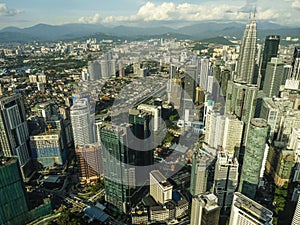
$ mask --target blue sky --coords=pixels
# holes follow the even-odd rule
[[[195,22],[213,20],[230,20],[237,21],[246,20],[250,10],[257,6],[257,18],[261,20],[267,20],[281,24],[288,24],[293,25],[300,24],[300,0],[197,0],[177,0],[173,1],[153,0],[148,1],[140,0],[112,0],[106,1],[102,0],[4,0],[0,1],[0,28],[11,26],[26,27],[41,23],[53,24],[76,23],[104,24],[108,26],[113,26],[122,24],[131,25],[138,25],[142,22],[149,22],[170,21]]]

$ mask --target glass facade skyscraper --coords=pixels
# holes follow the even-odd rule
[[[277,57],[278,49],[280,41],[280,36],[276,35],[270,35],[266,37],[264,46],[263,57],[261,67],[261,76],[260,89],[263,89],[264,84],[265,76],[267,65],[268,62],[270,62],[272,57]]]
[[[269,133],[269,126],[265,120],[261,118],[253,118],[249,127],[249,131],[248,136],[243,163],[241,174],[239,187],[239,191],[243,194],[252,199],[254,199],[259,181],[260,173],[262,165],[267,141]]]
[[[24,216],[26,219],[26,213],[28,212],[28,208],[24,185],[22,179],[17,158],[9,157],[2,157],[0,160],[0,203],[1,204],[0,211],[0,224],[14,224],[15,218]]]

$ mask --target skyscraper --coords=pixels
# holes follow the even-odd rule
[[[257,98],[256,100],[258,90],[257,86],[241,83],[230,81],[228,83],[226,98],[225,108],[225,112],[228,114],[233,114],[237,116],[240,120],[244,122],[244,127],[243,144],[244,146],[247,142],[248,132],[251,119],[254,117],[255,110],[256,104]]]
[[[263,90],[266,95],[266,97],[270,97],[277,96],[279,95],[280,85],[281,85],[284,73],[284,65],[281,59],[273,57],[270,62],[267,63],[267,65],[265,73],[265,83],[263,87]]]
[[[122,126],[117,126],[107,123],[103,123],[100,129],[100,133],[101,143],[103,154],[103,164],[105,188],[105,195],[106,201],[116,207],[117,211],[126,213],[128,211],[130,204],[130,196],[131,192],[135,187],[135,173],[134,168],[130,168],[130,161],[133,161],[132,156],[130,153],[128,135],[127,135],[130,130],[130,124],[125,124]]]
[[[257,37],[256,23],[255,18],[253,18],[248,21],[242,40],[239,57],[238,60],[237,69],[235,79],[235,81],[242,82],[246,82],[247,84],[251,84],[253,79],[255,64],[256,51]]]
[[[191,178],[190,187],[190,192],[192,196],[199,195],[205,193],[207,189],[207,183],[208,173],[207,166],[208,160],[206,157],[202,157],[199,152],[194,152],[192,160]]]
[[[239,187],[239,191],[243,194],[252,199],[254,199],[259,181],[260,173],[265,153],[266,144],[268,139],[269,131],[269,127],[267,123],[264,119],[257,118],[252,119],[249,127],[249,131],[248,136],[243,163],[241,174]]]
[[[242,194],[238,192],[237,191],[234,195],[230,218],[229,225],[236,225],[240,224],[247,225],[272,225],[273,215],[272,211],[271,211],[254,201]]]
[[[172,200],[172,193],[173,187],[167,180],[159,170],[154,170],[150,172],[150,194],[154,199],[155,201],[159,203],[164,204],[171,200]]]
[[[225,121],[225,123],[223,135],[223,142],[222,146],[224,150],[228,153],[233,156],[238,156],[242,140],[243,128],[244,123],[238,119],[235,115],[227,115]]]
[[[153,164],[153,157],[154,149],[153,151],[154,139],[154,135],[153,133],[155,124],[151,130],[150,122],[153,117],[151,113],[146,112],[143,110],[131,109],[129,112],[129,122],[132,126],[130,127],[131,131],[131,135],[130,139],[136,141],[133,141],[132,150],[132,154],[134,154],[134,160],[133,164],[137,166],[145,166]],[[150,170],[146,173],[149,174]]]
[[[191,225],[218,225],[220,213],[220,208],[217,203],[217,197],[213,194],[202,194],[204,195],[200,195],[193,197],[192,201],[191,220]]]
[[[291,79],[294,80],[300,80],[300,47],[295,47],[292,61],[292,75]]]
[[[19,224],[15,222],[16,218],[20,223],[22,220],[22,216],[28,212],[28,207],[26,198],[24,185],[22,179],[18,163],[17,158],[11,157],[0,157],[0,182],[1,180],[0,189],[1,196],[0,201],[1,206],[0,209],[0,224]]]
[[[195,65],[190,65],[186,67],[186,72],[184,82],[184,101],[185,107],[191,108],[189,104],[193,104],[195,101],[196,94],[196,90],[197,82],[196,84],[197,74],[197,66]]]
[[[262,63],[261,68],[261,76],[260,89],[263,89],[265,78],[265,74],[267,66],[267,63],[270,62],[272,57],[277,57],[278,49],[280,40],[280,36],[276,35],[270,35],[265,38],[265,43],[264,47]]]
[[[74,142],[75,147],[83,147],[81,146],[92,144],[94,141],[94,135],[93,122],[91,118],[90,105],[88,99],[84,98],[76,100],[75,100],[74,104],[71,108],[71,112],[70,113],[73,132]]]
[[[86,146],[83,148],[77,148],[75,149],[76,159],[78,165],[79,175],[79,180],[89,182],[93,181],[97,181],[103,173],[102,162],[101,149],[99,146],[91,145],[90,146]]]
[[[229,208],[230,209],[233,199],[234,192],[236,191],[238,184],[238,177],[239,173],[238,172],[239,166],[237,158],[233,158],[232,155],[229,154],[223,151],[222,151],[218,153],[218,155],[217,160],[215,168],[214,181],[214,193],[218,198],[218,205],[224,209],[226,212]]]
[[[23,100],[21,94],[15,94],[11,96],[2,97],[0,100],[1,113],[0,118],[0,128],[1,132],[0,137],[0,155],[3,155],[7,157],[17,156],[21,169],[22,174],[26,177],[31,171],[26,165],[29,165],[30,158],[29,151],[29,135],[24,106]]]

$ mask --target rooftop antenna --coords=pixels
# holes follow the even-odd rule
[[[255,5],[254,10],[253,14],[254,12],[253,19],[255,19],[256,14],[257,10],[256,12],[256,6]]]

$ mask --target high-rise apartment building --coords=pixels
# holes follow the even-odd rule
[[[234,195],[233,203],[232,205],[229,223],[229,225],[235,225],[239,224],[248,225],[271,225],[273,220],[273,212],[268,209],[242,194],[238,192],[237,191]]]
[[[220,114],[219,112],[209,111],[206,116],[206,134],[204,140],[209,146],[214,148],[217,149],[219,145],[220,146],[221,146],[223,142],[224,134],[225,116]]]
[[[254,199],[259,182],[261,167],[265,165],[263,165],[263,161],[265,154],[266,143],[267,143],[269,132],[269,126],[265,120],[260,118],[253,118],[249,127],[249,132],[246,146],[241,174],[239,187],[239,191],[243,194],[252,199]]]
[[[36,159],[41,165],[43,167],[48,167],[52,166],[56,164],[59,165],[63,165],[66,159],[66,147],[63,140],[60,130],[49,129],[48,131],[35,135],[31,135],[30,138],[30,145],[32,153],[32,157]]]
[[[153,197],[155,201],[159,203],[164,204],[171,200],[172,200],[172,196],[173,186],[169,183],[164,175],[158,170],[154,170],[150,172],[150,195]]]
[[[214,183],[214,193],[218,198],[218,205],[226,211],[230,209],[233,199],[234,192],[236,191],[238,184],[238,178],[239,174],[238,172],[239,166],[237,158],[236,158],[229,154],[223,151],[219,151],[217,158],[217,161],[215,166]]]
[[[90,146],[86,146],[82,148],[79,148],[75,149],[76,160],[78,165],[79,173],[79,179],[88,183],[92,181],[97,181],[103,173],[102,160],[101,149],[99,146],[91,145]]]
[[[192,201],[191,214],[190,224],[193,225],[218,225],[219,221],[220,212],[220,208],[217,203],[218,202],[217,197],[213,194],[202,194],[204,195],[200,195],[193,197]]]
[[[13,157],[0,157],[0,191],[1,195],[0,202],[1,205],[0,210],[0,224],[15,224],[14,219],[18,218],[22,218],[28,211],[28,206],[23,182],[19,167],[17,158]]]
[[[7,157],[15,156],[18,158],[21,168],[21,172],[25,178],[31,171],[31,169],[25,165],[29,165],[30,158],[29,151],[29,135],[24,106],[23,100],[21,94],[15,94],[10,96],[5,96],[0,99],[0,108],[1,112],[0,119],[0,131],[1,129],[0,138],[0,155],[3,155]]]
[[[280,40],[280,36],[276,35],[270,35],[265,38],[265,41],[263,55],[261,67],[261,76],[260,89],[262,90],[264,85],[266,69],[267,67],[267,63],[270,62],[272,57],[277,57]]]
[[[82,99],[75,100],[74,104],[71,108],[71,110],[70,114],[73,132],[74,142],[75,148],[76,148],[94,143],[94,135],[93,122],[91,118],[91,112],[90,105],[88,99],[84,98]]]
[[[192,160],[191,178],[190,187],[190,192],[192,196],[203,194],[205,193],[207,189],[208,169],[207,169],[209,161],[207,158],[208,157],[200,156],[202,155],[198,152],[194,152]]]
[[[266,95],[266,97],[269,97],[278,96],[284,73],[284,63],[279,58],[275,58],[273,57],[270,62],[267,63],[265,74],[265,82],[263,87],[263,91]]]
[[[246,82],[247,84],[251,84],[253,80],[254,71],[255,67],[256,47],[257,43],[257,35],[256,22],[254,18],[253,18],[251,19],[250,19],[246,26],[242,40],[239,56],[235,78],[234,80],[238,82]]]

